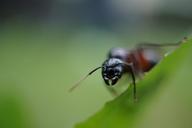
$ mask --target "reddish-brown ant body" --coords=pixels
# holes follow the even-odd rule
[[[161,59],[165,56],[162,49],[164,47],[174,46],[176,47],[180,45],[183,41],[174,44],[155,44],[145,43],[137,45],[136,49],[129,50],[122,48],[114,48],[109,51],[107,59],[106,59],[102,65],[102,66],[96,68],[89,73],[74,85],[70,90],[71,91],[77,87],[80,83],[82,81],[88,77],[90,75],[97,70],[101,68],[102,70],[102,75],[103,79],[107,86],[114,86],[121,77],[123,75],[126,73],[130,74],[132,79],[133,89],[133,96],[136,101],[136,76],[140,76],[139,75],[149,71],[157,64],[158,64]],[[186,39],[185,37],[184,40]]]

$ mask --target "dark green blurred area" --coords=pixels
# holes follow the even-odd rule
[[[147,6],[143,6],[145,11],[140,10],[140,3],[133,5],[138,8],[132,8],[130,3],[124,4],[121,2],[113,3],[107,3],[106,1],[94,0],[75,1],[71,2],[66,0],[56,1],[43,1],[31,0],[27,2],[22,0],[12,1],[1,0],[0,3],[0,128],[58,128],[67,128],[71,127],[77,122],[82,121],[100,109],[106,101],[114,99],[105,89],[103,81],[100,72],[97,72],[84,82],[78,89],[71,93],[68,93],[68,89],[80,78],[93,68],[101,65],[105,58],[109,49],[113,47],[132,47],[137,43],[141,41],[147,41],[157,43],[165,43],[176,42],[180,40],[185,36],[191,34],[192,22],[191,13],[182,7],[180,11],[177,6],[168,10],[169,6],[165,3],[158,7],[158,4],[149,6],[153,8],[159,8],[155,11],[151,10],[145,10]],[[122,5],[124,5],[122,8],[128,8],[128,10],[121,10]],[[191,2],[185,1],[185,6]]]

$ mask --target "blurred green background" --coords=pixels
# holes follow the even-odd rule
[[[80,78],[93,68],[101,65],[104,60],[109,49],[113,47],[132,47],[137,43],[141,41],[147,41],[157,43],[165,43],[176,42],[180,40],[185,36],[190,34],[192,29],[192,2],[188,0],[180,1],[168,0],[146,0],[142,1],[136,0],[122,0],[118,1],[110,0],[47,0],[30,0],[26,1],[22,0],[0,0],[0,128],[7,128],[70,128],[77,122],[83,121],[101,108],[105,102],[114,99],[106,90],[100,72],[97,72],[84,82],[78,89],[71,93],[68,93],[68,89]]]

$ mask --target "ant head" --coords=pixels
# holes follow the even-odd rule
[[[96,68],[91,71],[85,76],[72,86],[69,90],[69,92],[73,91],[75,88],[79,86],[82,81],[83,81],[89,76],[99,69],[103,68],[102,69],[102,76],[104,80],[107,85],[113,85],[117,83],[117,82],[121,77],[124,71],[124,66],[130,66],[130,65],[125,63],[119,59],[115,58],[111,58],[107,60],[103,63],[103,65],[101,66]]]
[[[117,82],[121,77],[123,73],[123,62],[119,59],[115,58],[111,58],[107,60],[103,63],[102,68],[102,76],[104,80],[107,85],[113,85],[117,83]]]

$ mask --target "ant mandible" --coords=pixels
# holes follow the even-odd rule
[[[146,43],[138,44],[135,49],[129,50],[122,48],[114,48],[109,51],[107,59],[103,62],[102,66],[100,66],[94,69],[90,72],[73,86],[69,91],[73,91],[79,84],[98,69],[102,69],[102,76],[104,81],[106,85],[111,86],[115,85],[117,82],[121,77],[123,75],[126,73],[130,74],[132,79],[133,89],[133,97],[135,101],[137,99],[136,92],[136,76],[138,76],[145,73],[146,72],[150,71],[155,65],[159,63],[159,61],[167,54],[162,54],[162,48],[165,47],[177,47],[187,39],[186,36],[183,40],[177,43],[171,44],[156,44]]]

